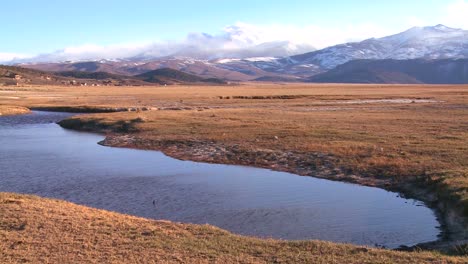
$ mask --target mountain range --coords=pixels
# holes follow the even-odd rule
[[[279,57],[269,56],[268,52],[264,52],[262,57],[248,57],[249,53],[244,51],[245,56],[223,57],[227,54],[217,55],[215,50],[212,55],[205,49],[201,55],[198,49],[191,51],[187,48],[184,53],[173,54],[169,56],[159,57],[149,54],[142,54],[133,57],[110,60],[102,60],[71,62],[21,63],[20,66],[46,71],[72,71],[105,72],[121,75],[132,76],[163,68],[170,68],[199,76],[203,78],[214,78],[232,81],[320,81],[339,82],[350,79],[342,75],[356,74],[357,69],[368,68],[379,64],[378,74],[385,72],[385,78],[375,77],[369,77],[377,72],[368,70],[364,79],[354,78],[355,82],[368,82],[377,79],[381,82],[438,82],[442,80],[451,81],[446,78],[435,79],[423,78],[418,74],[414,79],[401,77],[404,75],[411,76],[407,69],[414,67],[427,70],[428,67],[437,67],[433,72],[441,72],[440,68],[467,67],[456,59],[468,59],[468,30],[450,28],[443,25],[437,25],[430,27],[415,27],[397,34],[381,38],[373,38],[358,42],[347,43],[296,55]],[[265,51],[274,49],[274,45],[270,43],[265,43]],[[279,42],[277,48],[282,48],[286,45]],[[380,62],[376,63],[361,60],[375,60]],[[458,68],[453,71],[464,72]],[[446,60],[440,64],[437,60]],[[335,80],[332,76],[341,76]],[[260,50],[263,45],[256,45]],[[355,71],[349,70],[355,66]],[[259,54],[257,51],[250,54]],[[393,79],[389,76],[398,76]],[[359,60],[350,64],[346,63]],[[404,72],[397,74],[400,70]]]
[[[205,78],[168,68],[163,68],[132,76],[120,75],[106,72],[74,71],[50,72],[20,67],[14,66],[8,66],[0,65],[0,86],[23,85],[57,85],[80,86],[152,86],[156,85],[189,84],[222,85],[227,83],[222,80],[214,78]]]
[[[446,59],[430,60],[420,59],[404,60],[386,59],[384,60],[355,60],[347,62],[332,69],[324,73],[310,77],[307,81],[319,83],[394,83],[417,84],[464,84],[468,83],[468,59]]]

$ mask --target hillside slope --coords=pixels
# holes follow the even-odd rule
[[[50,73],[38,70],[19,67],[14,66],[10,66],[0,65],[0,86],[5,85],[28,84],[48,84],[61,83],[59,82],[67,79],[65,78],[57,77]]]
[[[468,58],[468,31],[460,29],[450,28],[443,25],[438,25],[430,27],[415,27],[400,33],[380,38],[373,38],[358,42],[346,43],[329,47],[324,49],[291,57],[295,64],[304,65],[311,64],[326,69],[332,69],[337,66],[353,60],[366,59],[378,60],[387,59],[409,60],[410,59],[449,59]]]
[[[5,263],[129,263],[466,263],[466,258],[448,257],[429,252],[401,252],[325,242],[313,241],[303,241],[291,242],[275,240],[264,240],[234,235],[228,232],[212,226],[174,223],[166,221],[158,221],[134,217],[77,205],[62,201],[41,198],[34,196],[5,193],[0,193],[0,262]]]
[[[134,76],[134,78],[140,79],[146,82],[162,84],[166,84],[189,83],[214,83],[221,84],[226,83],[219,79],[211,78],[207,79],[191,74],[186,73],[181,71],[169,68],[161,68],[163,69],[158,69]]]
[[[195,75],[168,68],[151,71],[135,76],[128,76],[99,71],[75,71],[49,72],[21,67],[0,65],[0,86],[23,85],[60,85],[83,86],[99,86],[103,85],[118,86],[149,86],[157,84],[163,85],[166,84],[193,84],[197,83],[210,84],[227,84],[223,81],[215,78],[210,78],[206,79]]]
[[[468,59],[463,59],[455,60],[451,59],[437,60],[430,60],[416,59],[414,60],[357,60],[348,62],[333,69],[325,73],[313,76],[308,79],[310,82],[325,83],[388,83],[411,84],[464,84],[468,83]]]

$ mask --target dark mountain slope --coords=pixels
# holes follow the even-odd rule
[[[162,84],[166,84],[189,83],[215,83],[220,84],[225,82],[219,79],[211,78],[207,79],[200,77],[196,75],[190,74],[177,70],[169,68],[158,69],[134,76],[136,78],[146,82]]]
[[[199,83],[208,84],[227,84],[222,79],[210,78],[206,79],[198,76],[167,68],[148,72],[135,76],[127,76],[103,72],[70,71],[60,72],[49,72],[14,66],[8,66],[0,65],[0,86],[9,85],[21,85],[25,84],[42,85],[61,85],[84,86],[106,85],[117,86],[136,86],[160,84],[195,84]]]
[[[127,76],[119,75],[106,72],[97,72],[77,71],[66,71],[62,72],[56,72],[53,74],[65,77],[69,77],[81,79],[94,79],[98,80],[111,79],[128,79],[129,77]]]
[[[310,77],[307,81],[322,83],[402,83],[413,84],[417,83],[434,84],[464,84],[468,83],[468,59],[451,59],[431,60],[415,59],[413,60],[357,60],[348,62],[333,69],[325,73]]]
[[[387,59],[409,60],[412,59],[453,59],[468,58],[468,30],[450,28],[443,25],[437,25],[430,27],[415,27],[403,32],[393,35],[381,38],[372,38],[359,42],[347,43],[329,47],[324,49],[291,57],[295,64],[303,65],[308,64],[315,65],[324,69],[332,69],[337,66],[353,60],[366,59],[378,60]]]

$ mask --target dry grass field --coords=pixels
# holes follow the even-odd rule
[[[0,116],[23,114],[30,113],[30,111],[29,109],[25,107],[13,106],[4,105],[0,105]]]
[[[442,221],[447,225],[450,239],[467,239],[468,193],[468,86],[391,85],[241,84],[233,86],[105,87],[0,87],[0,110],[3,105],[56,108],[71,107],[87,110],[122,107],[153,109],[152,111],[141,111],[89,114],[73,118],[62,122],[63,127],[107,133],[106,145],[160,150],[177,158],[222,163],[252,165],[339,180],[350,181],[399,191],[427,202],[433,207],[439,209]],[[329,243],[302,243],[300,247],[325,246]],[[277,250],[273,245],[280,242],[261,242],[266,243],[273,252]]]
[[[291,242],[272,240],[263,240],[235,235],[212,226],[184,224],[150,220],[84,207],[61,201],[8,193],[0,193],[0,259],[2,263],[466,263],[466,258],[444,256],[434,252],[401,252],[316,241],[303,241]]]

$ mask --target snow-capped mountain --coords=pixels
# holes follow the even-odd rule
[[[383,60],[356,60],[350,61],[326,72],[311,77],[307,81],[321,83],[382,83],[431,84],[464,84],[468,83],[468,59],[438,59],[434,60],[418,59],[402,60],[387,59]]]
[[[352,60],[359,59],[396,59],[401,60],[421,58],[426,59],[468,58],[468,30],[450,28],[443,25],[438,25],[431,27],[415,27],[401,33],[394,35],[376,39],[368,39],[361,42],[349,43],[333,46],[317,51],[291,57],[295,64],[311,64],[328,70]]]
[[[88,62],[41,63],[22,65],[28,67],[43,70],[61,71],[68,70],[91,71],[105,71],[119,74],[130,75],[140,74],[144,72],[167,67],[210,78],[219,78],[227,80],[239,81],[284,79],[291,80],[304,80],[314,75],[322,73],[353,60],[362,59],[380,60],[387,59],[405,60],[412,59],[453,59],[468,58],[468,30],[450,28],[442,25],[430,27],[415,27],[401,33],[377,39],[373,38],[362,41],[337,45],[320,50],[297,55],[290,55],[302,50],[310,50],[311,47],[300,46],[287,41],[262,43],[258,44],[253,40],[241,38],[242,34],[237,33],[229,35],[229,41],[223,38],[222,43],[237,43],[233,49],[227,48],[219,49],[219,39],[210,40],[211,36],[191,36],[195,43],[213,43],[207,46],[199,45],[179,47],[178,53],[162,57],[155,49],[126,58]],[[236,42],[251,43],[244,47]]]
[[[286,73],[275,72],[267,66],[275,66],[281,70],[281,64],[277,63],[278,58],[272,57],[257,57],[241,59],[225,59],[205,60],[182,57],[167,57],[153,60],[142,61],[134,60],[107,60],[80,62],[45,63],[27,64],[20,64],[20,66],[44,71],[59,72],[68,71],[103,72],[130,76],[140,74],[157,69],[166,68],[174,69],[206,78],[217,78],[234,81],[250,81],[262,77],[280,77],[292,80],[298,79],[297,76]],[[309,71],[304,77],[310,76]]]
[[[213,61],[218,67],[229,70],[237,70],[241,69],[246,74],[252,73],[252,74],[259,70],[269,73],[272,73],[278,75],[287,75],[290,77],[294,77],[301,78],[306,77],[323,72],[322,68],[314,64],[308,64],[296,63],[288,57],[251,57],[253,58],[237,59],[222,59]]]

